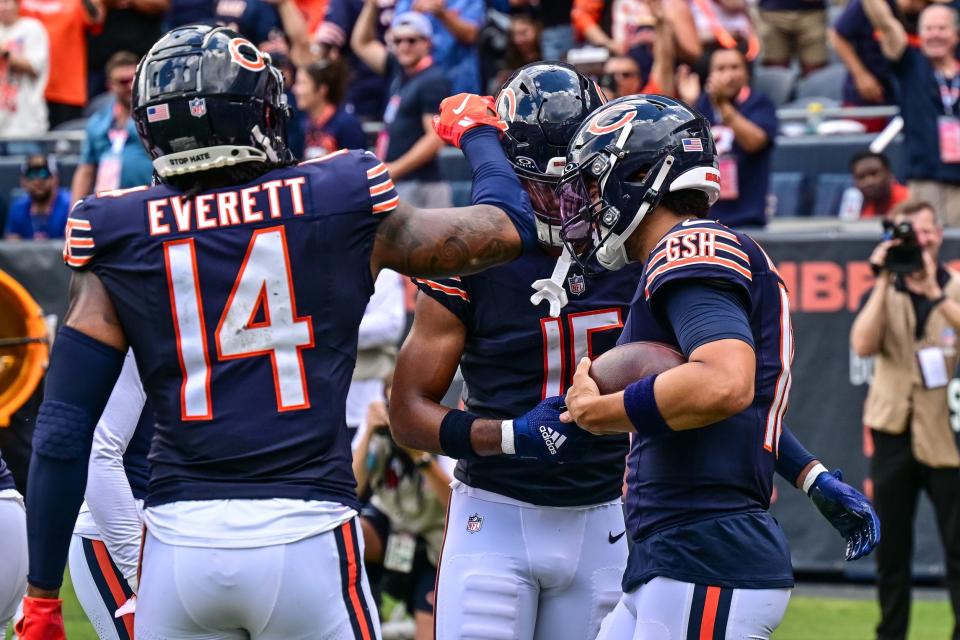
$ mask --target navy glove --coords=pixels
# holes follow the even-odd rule
[[[513,454],[520,458],[533,459],[558,463],[564,463],[581,457],[596,437],[580,428],[575,423],[562,423],[558,417],[566,410],[563,398],[558,396],[545,399],[523,416],[507,422],[512,424]],[[505,452],[509,452],[509,442],[503,442]],[[509,438],[509,431],[503,437]]]
[[[851,486],[842,481],[842,474],[840,470],[836,470],[831,473],[821,472],[810,489],[809,495],[817,508],[832,525],[847,541],[846,552],[846,560],[851,561],[868,555],[880,540],[880,522],[872,506],[865,496]]]

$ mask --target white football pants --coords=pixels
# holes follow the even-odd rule
[[[22,501],[16,491],[8,491],[10,495],[0,498],[0,559],[0,634],[2,634],[8,621],[12,618],[26,591],[28,566],[26,516]]]
[[[489,494],[459,485],[452,494],[439,569],[436,602],[436,640],[582,640],[594,638],[604,617],[612,610],[621,593],[621,579],[627,556],[624,521],[620,500],[586,508],[538,507],[524,503],[512,504],[481,499],[477,494]]]
[[[768,640],[784,616],[791,593],[791,589],[734,589],[691,584],[658,576],[634,591],[623,594],[615,609],[604,620],[597,640],[673,640],[689,638],[716,640]]]
[[[291,543],[251,548],[210,548],[166,545],[147,532],[144,546],[134,632],[138,640],[212,640],[216,639],[257,640],[381,640],[379,620],[362,561],[363,543],[357,519],[353,518],[333,530]]]
[[[134,614],[128,614],[116,619],[115,612],[133,595],[127,582],[122,573],[113,561],[104,543],[99,540],[74,534],[71,541],[68,564],[72,581],[77,598],[100,640],[132,640],[134,636]]]

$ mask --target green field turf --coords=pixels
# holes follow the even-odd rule
[[[786,617],[774,636],[775,640],[872,640],[874,626],[878,616],[877,605],[872,601],[798,596],[791,599]],[[909,640],[945,640],[949,637],[951,618],[948,604],[944,601],[921,601],[914,603]],[[68,640],[97,640],[92,628],[85,618],[67,580],[64,591],[64,612]]]

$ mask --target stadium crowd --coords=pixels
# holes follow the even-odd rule
[[[960,128],[956,127],[960,87],[955,76],[957,42],[955,6],[930,0],[852,0],[845,5],[812,0],[573,0],[162,0],[1,0],[0,5],[0,139],[6,156],[18,157],[58,147],[35,142],[85,133],[77,160],[60,164],[59,180],[74,201],[86,193],[149,183],[152,171],[128,112],[136,63],[163,30],[195,21],[230,25],[269,54],[284,73],[292,115],[288,135],[294,154],[308,160],[341,148],[372,148],[387,162],[407,201],[431,207],[458,202],[457,189],[441,170],[443,145],[429,125],[442,97],[465,91],[493,94],[514,69],[535,60],[567,59],[598,80],[609,97],[649,91],[678,97],[702,110],[712,122],[725,178],[718,219],[733,227],[762,227],[775,216],[840,215],[845,219],[887,214],[911,193],[933,203],[949,225],[960,223]],[[879,199],[857,188],[856,174],[833,176],[838,190],[808,171],[799,184],[781,180],[773,161],[781,136],[877,132],[898,112],[903,116],[903,146],[891,162],[904,184]],[[23,166],[17,185],[14,164],[5,164],[11,193],[0,193],[0,233],[9,238],[62,237],[62,222],[47,223],[51,202],[29,183],[43,179]],[[36,235],[20,220],[24,206],[36,219]],[[823,109],[854,107],[827,119]],[[809,187],[817,190],[816,206],[804,199]],[[891,159],[880,153],[877,160],[889,169]],[[79,150],[60,145],[71,156]]]
[[[0,0],[0,154],[0,172],[17,172],[0,198],[0,239],[11,242],[63,238],[70,205],[88,194],[150,184],[154,170],[130,113],[136,63],[165,30],[192,22],[229,25],[265,53],[283,71],[291,114],[286,137],[295,156],[312,160],[343,149],[371,149],[385,163],[403,201],[425,209],[462,204],[462,194],[448,176],[447,163],[461,162],[434,131],[433,119],[443,98],[462,92],[494,94],[515,70],[537,60],[566,60],[595,79],[608,99],[639,93],[658,93],[678,98],[702,112],[712,125],[723,182],[713,216],[732,228],[762,228],[782,215],[806,216],[806,210],[783,215],[775,167],[776,146],[790,138],[903,131],[898,157],[866,145],[850,155],[849,176],[818,214],[844,219],[892,219],[904,202],[921,197],[948,226],[960,226],[960,28],[956,3],[927,0],[850,0],[845,5],[807,0]],[[354,438],[353,469],[366,504],[362,515],[366,560],[386,619],[394,608],[410,613],[418,640],[432,639],[432,594],[452,470],[449,461],[398,445],[388,434],[390,379],[405,321],[402,279],[394,272],[382,271],[360,330],[360,355],[347,403],[348,423]],[[821,186],[813,172],[794,186],[799,199],[807,184]]]

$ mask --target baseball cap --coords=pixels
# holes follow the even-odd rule
[[[57,165],[55,156],[43,154],[34,154],[27,157],[21,165],[21,175],[28,178],[33,177],[48,177],[57,174]],[[46,172],[46,176],[42,175]]]
[[[399,30],[411,31],[424,38],[432,39],[433,29],[429,18],[422,13],[414,11],[406,11],[395,16],[391,24],[391,30],[395,32]]]

